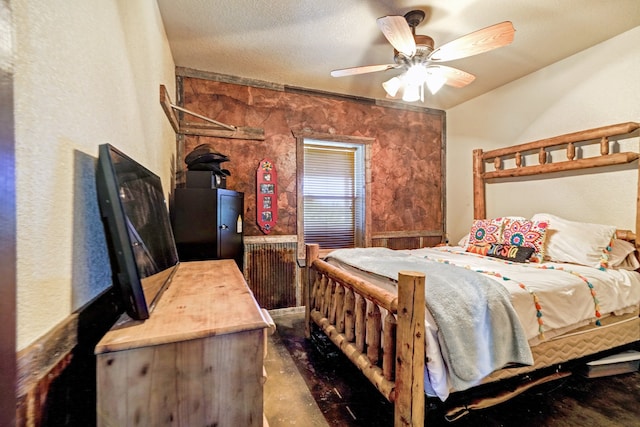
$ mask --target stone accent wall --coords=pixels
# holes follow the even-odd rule
[[[396,103],[313,92],[289,87],[234,79],[188,70],[178,70],[177,99],[184,108],[226,124],[263,128],[265,133],[265,141],[231,139],[186,135],[179,143],[176,179],[179,185],[183,182],[184,156],[201,143],[212,143],[218,151],[229,156],[231,160],[222,165],[232,172],[227,181],[227,188],[245,193],[245,236],[262,235],[256,224],[255,193],[255,172],[259,162],[264,158],[273,159],[278,171],[278,194],[279,217],[277,225],[270,235],[296,235],[296,141],[293,132],[310,132],[376,138],[372,148],[372,222],[370,226],[372,234],[390,232],[424,230],[444,230],[444,143],[445,115],[443,111],[404,105]],[[185,121],[198,122],[199,118],[184,116]]]

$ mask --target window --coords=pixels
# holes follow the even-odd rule
[[[331,134],[331,140],[307,137],[299,138],[299,152],[302,156],[298,160],[299,169],[298,210],[298,239],[300,243],[317,243],[321,249],[331,249],[349,247],[361,247],[367,245],[367,202],[368,187],[367,183],[368,169],[369,138],[363,138],[363,142],[353,141],[354,137],[346,137],[341,141]],[[300,254],[304,254],[304,245],[300,244]]]

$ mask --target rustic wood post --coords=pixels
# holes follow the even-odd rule
[[[355,337],[356,347],[358,352],[363,353],[365,348],[366,328],[366,309],[367,303],[365,298],[361,294],[356,294],[355,311]]]
[[[345,297],[345,337],[348,342],[353,342],[355,339],[355,295],[353,291],[349,288],[346,292]]]
[[[367,311],[366,324],[367,356],[373,365],[377,365],[380,357],[381,341],[381,314],[379,308],[376,304],[370,304],[369,308]]]
[[[306,244],[306,258],[305,262],[306,278],[304,293],[305,315],[305,334],[306,338],[310,338],[311,334],[310,325],[311,319],[310,315],[311,307],[310,305],[312,300],[311,295],[315,278],[315,274],[311,268],[312,264],[319,257],[319,245],[315,244]]]
[[[311,270],[317,274],[316,278],[317,286],[313,292],[312,296],[314,300],[314,309],[323,314],[324,309],[325,295],[327,288],[328,279],[326,275],[321,273],[315,272],[315,270]]]
[[[474,219],[482,219],[486,217],[486,211],[485,184],[483,176],[485,169],[482,149],[473,149],[473,175]]]
[[[344,315],[345,307],[345,287],[340,282],[336,290],[336,318],[335,323],[338,333],[343,333],[345,329],[345,313]]]
[[[401,427],[408,426],[415,427],[423,427],[425,415],[424,377],[425,357],[425,275],[419,272],[399,271],[398,289],[397,330],[396,381],[394,419],[394,427]]]
[[[395,381],[395,363],[397,327],[397,322],[394,314],[390,312],[387,312],[384,322],[383,354],[383,375],[386,380],[391,381]]]
[[[321,312],[323,316],[329,318],[331,310],[332,305],[335,286],[335,281],[332,279],[327,277],[326,282],[326,286],[324,292],[324,301]]]

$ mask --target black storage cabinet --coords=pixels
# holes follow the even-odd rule
[[[234,259],[242,272],[243,254],[243,193],[225,189],[215,188],[175,188],[172,217],[173,227],[179,259],[183,261],[218,259]]]

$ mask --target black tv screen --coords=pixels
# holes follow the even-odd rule
[[[99,152],[96,179],[100,210],[102,215],[110,254],[114,281],[118,286],[122,295],[125,309],[131,318],[141,320],[148,318],[157,300],[168,284],[174,271],[178,264],[178,257],[167,206],[160,178],[156,175],[111,145],[105,144],[99,146]]]

